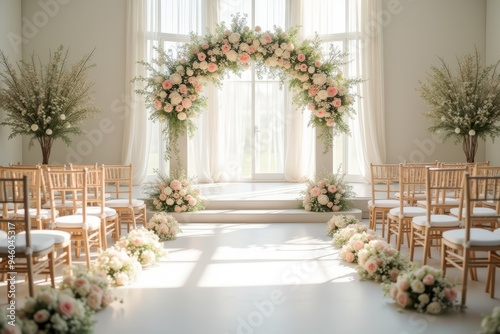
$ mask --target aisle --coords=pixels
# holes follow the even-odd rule
[[[116,302],[109,308],[97,314],[95,333],[117,332],[121,333],[230,334],[239,333],[294,334],[311,333],[315,334],[332,333],[475,333],[479,328],[482,315],[489,312],[498,302],[498,298],[493,300],[484,292],[484,272],[480,272],[480,282],[471,282],[468,298],[469,309],[464,313],[453,312],[437,317],[426,316],[410,311],[400,312],[390,299],[384,296],[379,284],[371,282],[360,282],[354,267],[338,260],[337,251],[330,246],[329,238],[325,236],[326,224],[191,224],[182,226],[183,232],[177,240],[164,243],[171,254],[157,266],[143,271],[136,283],[116,290],[116,294],[124,300],[123,304]],[[497,278],[497,292],[500,284]]]

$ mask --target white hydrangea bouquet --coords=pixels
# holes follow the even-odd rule
[[[366,280],[372,280],[376,282],[395,282],[399,274],[407,270],[411,266],[408,257],[401,255],[399,251],[383,240],[372,240],[361,249],[358,253],[358,264],[357,271],[361,279]]]
[[[82,266],[75,266],[66,268],[64,277],[59,287],[60,290],[74,297],[74,298],[82,300],[88,307],[94,311],[98,311],[108,306],[114,299],[111,291],[109,287],[109,283],[105,273],[95,273],[88,271],[86,267]]]
[[[360,221],[357,219],[352,215],[333,215],[331,219],[327,222],[327,235],[331,237],[337,232],[343,229],[349,225],[358,223]]]
[[[432,314],[438,314],[442,313],[447,309],[453,306],[457,297],[457,292],[449,282],[443,276],[442,271],[429,266],[424,266],[407,272],[400,275],[395,283],[386,284],[382,284],[385,294],[389,294],[392,299],[402,308],[413,308],[420,312]]]
[[[154,232],[142,227],[139,229],[134,229],[129,232],[127,236],[122,236],[115,245],[114,247],[126,251],[129,256],[137,259],[142,266],[143,267],[150,266],[156,264],[158,260],[167,255],[167,251],[165,250],[164,245],[160,242],[159,238]]]
[[[138,273],[142,270],[142,267],[135,256],[129,256],[126,250],[113,247],[99,253],[93,268],[93,272],[99,273],[100,272],[106,273],[108,279],[111,285],[120,286],[128,285],[137,278]]]
[[[178,233],[182,232],[176,219],[171,215],[165,212],[158,212],[152,216],[146,225],[147,229],[152,231],[159,237],[159,241],[167,241],[176,239]]]

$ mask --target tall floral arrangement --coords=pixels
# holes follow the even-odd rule
[[[189,212],[203,210],[204,207],[200,198],[200,189],[193,186],[189,180],[185,176],[183,172],[177,173],[175,172],[169,177],[157,170],[157,177],[155,180],[144,185],[143,189],[144,193],[148,195],[149,199],[149,207],[153,210],[168,212]]]
[[[306,190],[301,192],[302,206],[306,211],[321,212],[333,212],[349,210],[352,204],[351,199],[355,194],[351,185],[344,181],[344,174],[340,174],[340,167],[336,174],[329,174],[316,176],[314,180],[308,180],[306,183]]]
[[[440,57],[441,66],[431,66],[431,71],[425,83],[421,83],[420,90],[421,97],[427,102],[429,109],[425,114],[431,121],[433,125],[428,129],[432,132],[441,134],[446,139],[450,137],[454,138],[456,142],[462,142],[463,148],[467,162],[473,162],[478,146],[478,137],[484,139],[488,137],[494,138],[500,135],[500,73],[498,69],[500,62],[487,66],[482,66],[480,56],[476,49],[475,54],[470,54],[458,59],[458,70],[454,73],[448,64]]]
[[[143,267],[154,265],[163,257],[167,255],[167,252],[164,248],[163,244],[159,242],[159,237],[152,231],[142,227],[143,228],[131,230],[126,236],[122,236],[114,246],[117,249],[126,251],[129,256],[137,259]]]
[[[44,65],[32,54],[29,60],[18,62],[17,67],[10,64],[5,54],[0,51],[0,65],[4,68],[0,74],[5,87],[0,89],[0,108],[6,111],[6,117],[0,124],[8,126],[12,129],[9,139],[19,135],[25,135],[30,137],[29,148],[33,145],[34,140],[39,142],[42,153],[42,163],[48,164],[52,146],[55,140],[60,139],[68,145],[71,144],[71,135],[79,135],[84,132],[80,127],[83,120],[100,111],[91,104],[92,88],[93,84],[88,81],[88,72],[95,65],[89,64],[92,54],[86,55],[72,65],[68,65],[68,51],[62,45],[55,52],[50,54],[48,62]]]
[[[266,74],[272,77],[279,77],[284,83],[287,78],[293,93],[293,100],[298,107],[309,110],[311,115],[310,124],[319,129],[318,133],[328,148],[332,145],[332,129],[338,132],[348,132],[349,128],[345,119],[354,113],[353,103],[355,98],[351,88],[361,80],[345,78],[340,68],[346,61],[346,55],[333,50],[327,57],[321,54],[320,39],[297,41],[298,26],[285,31],[275,26],[274,31],[263,31],[258,26],[251,30],[246,24],[246,18],[236,14],[228,28],[223,22],[212,32],[208,32],[203,36],[191,35],[191,41],[179,49],[177,57],[161,48],[156,48],[158,56],[150,62],[142,61],[148,72],[148,76],[134,79],[144,83],[144,87],[136,92],[145,96],[151,119],[166,123],[165,134],[169,139],[167,143],[175,144],[177,137],[185,133],[192,134],[195,129],[193,118],[198,116],[206,106],[207,100],[201,93],[204,86],[209,83],[219,85],[228,71],[239,73],[253,62],[259,76]],[[171,147],[167,147],[168,155]]]
[[[389,294],[391,298],[395,300],[398,305],[403,308],[413,308],[420,312],[434,314],[439,314],[453,306],[456,301],[457,293],[453,286],[449,283],[443,275],[441,270],[428,266],[423,266],[400,274],[395,283],[383,284],[383,288],[386,294]]]

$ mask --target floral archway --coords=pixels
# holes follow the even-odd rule
[[[274,32],[263,31],[258,26],[253,29],[246,26],[246,18],[235,15],[229,28],[223,23],[217,26],[214,32],[209,32],[201,37],[191,33],[191,41],[180,48],[177,57],[159,47],[155,49],[159,56],[150,62],[140,61],[149,71],[149,76],[133,79],[145,82],[145,87],[136,91],[145,97],[150,113],[150,120],[165,123],[164,134],[167,139],[167,159],[172,150],[176,150],[176,142],[178,137],[185,134],[192,135],[196,129],[193,119],[201,114],[207,104],[207,98],[202,95],[203,87],[209,84],[220,86],[225,75],[230,71],[238,74],[249,67],[250,62],[254,62],[258,76],[267,75],[274,78],[278,77],[282,83],[288,82],[294,104],[298,109],[307,109],[311,114],[309,124],[319,130],[317,134],[326,149],[331,148],[333,134],[350,132],[346,119],[354,114],[353,103],[356,95],[352,93],[352,88],[360,79],[345,77],[340,68],[345,64],[346,54],[331,49],[327,58],[322,54],[319,38],[299,42],[296,38],[299,27],[295,27],[286,31],[276,26]]]

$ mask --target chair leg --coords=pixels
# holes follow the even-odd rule
[[[425,230],[424,246],[423,249],[422,262],[422,266],[426,265],[427,261],[427,258],[430,257],[430,242],[431,242],[429,234],[430,234],[429,230],[427,227]]]
[[[54,288],[56,287],[55,282],[55,266],[54,264],[56,253],[55,249],[51,254],[47,255],[49,256],[49,269],[51,282],[51,286]]]
[[[466,303],[467,292],[468,274],[468,270],[469,252],[466,248],[464,251],[463,257],[462,272],[462,291],[461,304],[461,308],[463,309]]]
[[[398,231],[396,243],[397,243],[397,250],[399,251],[401,250],[401,246],[403,242],[403,230],[405,222],[404,221],[401,217],[398,221]]]
[[[410,251],[410,261],[414,262],[413,261],[415,248],[415,231],[413,225],[411,225],[410,230],[410,241],[409,245]]]
[[[446,262],[446,246],[444,242],[442,242],[441,245],[441,269],[443,277],[446,277],[446,267],[447,269]]]
[[[84,231],[83,233],[82,231],[83,241],[84,247],[86,260],[87,268],[90,269],[91,267],[90,262],[90,247],[88,235],[88,231]]]

